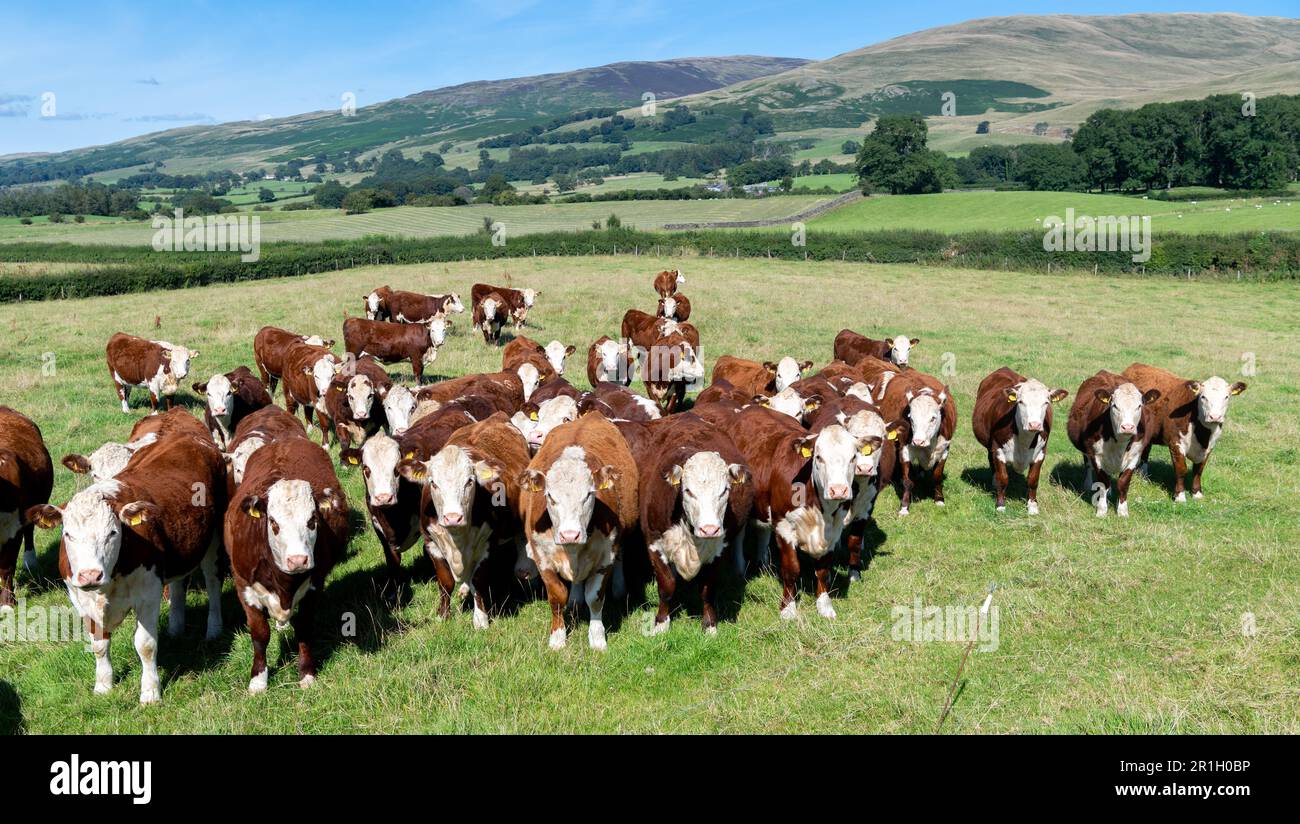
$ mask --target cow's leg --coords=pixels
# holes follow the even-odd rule
[[[113,671],[110,656],[110,649],[111,633],[87,618],[85,624],[87,631],[91,638],[91,646],[95,661],[95,672],[94,694],[107,694],[113,686]]]
[[[183,634],[185,626],[186,593],[189,576],[187,575],[170,582],[168,589],[169,611],[169,616],[167,633],[169,637],[175,638]]]
[[[36,576],[38,572],[38,560],[35,548],[34,537],[34,524],[28,523],[23,529],[23,537],[25,548],[23,559],[23,564],[24,570],[28,575]]]
[[[1117,514],[1122,517],[1127,517],[1129,513],[1128,511],[1127,496],[1129,487],[1134,471],[1133,469],[1127,469],[1120,474],[1116,482],[1117,494],[1116,493],[1117,507],[1116,505]]]
[[[221,541],[219,535],[215,535],[201,563],[201,567],[205,582],[208,601],[208,615],[205,640],[211,641],[219,638],[223,631],[223,624],[221,604],[221,597],[223,581],[219,571],[218,563]]]
[[[151,414],[156,414],[158,410],[158,405],[159,397],[152,388],[148,388],[149,399],[151,411]]]
[[[622,555],[615,559],[610,577],[609,592],[617,600],[622,600],[626,598],[627,594],[627,586]]]
[[[417,355],[411,357],[412,371],[417,385],[423,384],[423,366],[422,357]]]
[[[834,562],[834,551],[828,551],[815,561],[816,593],[817,591],[816,609],[823,618],[834,619],[836,614],[831,601],[829,582],[831,570]]]
[[[698,576],[699,580],[702,608],[702,627],[707,635],[717,635],[716,594],[718,574],[722,563],[720,558],[716,558],[701,569]]]
[[[1144,448],[1138,467],[1138,474],[1145,478],[1149,476],[1149,465],[1150,453],[1154,445],[1154,441]]]
[[[1191,485],[1193,498],[1200,499],[1203,497],[1202,486],[1202,475],[1211,453],[1207,452],[1201,462],[1194,464],[1192,483]]]
[[[665,631],[669,628],[671,619],[671,607],[676,587],[676,576],[673,570],[652,546],[648,554],[656,578],[659,602],[654,624],[652,630],[652,634],[657,634]]]
[[[780,617],[789,621],[797,617],[797,592],[800,570],[796,547],[777,532],[776,536],[783,590],[781,600]]]
[[[312,428],[315,420],[315,408],[313,405],[303,404],[302,411],[306,430],[309,432]]]
[[[174,402],[174,397],[175,396],[171,395],[164,396],[165,407],[168,412],[173,408]]]
[[[566,643],[566,634],[563,612],[568,600],[568,588],[557,572],[553,570],[541,570],[541,577],[546,588],[548,600],[551,607],[552,617],[549,639],[549,646],[553,651],[563,648]]]
[[[933,495],[936,505],[941,507],[945,506],[944,492],[943,487],[946,458],[937,462],[932,471]]]
[[[900,516],[905,516],[909,514],[913,491],[914,483],[910,476],[910,462],[902,459],[900,463],[902,478],[902,489],[899,513]]]
[[[752,522],[756,535],[756,563],[761,570],[769,567],[771,563],[771,540],[773,531],[770,525],[760,522]]]
[[[1094,504],[1097,509],[1096,513],[1098,517],[1105,517],[1108,511],[1108,501],[1111,482],[1110,476],[1098,467],[1094,468],[1090,466],[1089,474],[1090,478],[1095,470],[1095,482],[1089,482],[1088,487],[1091,491]]]
[[[292,416],[296,416],[298,409],[298,404],[291,394],[288,382],[285,382],[282,392],[286,411]]]
[[[130,387],[125,384],[114,377],[114,383],[117,395],[122,406],[123,413],[130,414],[129,401]]]
[[[862,520],[850,524],[847,530],[846,544],[848,551],[848,562],[851,582],[857,582],[861,580],[861,552],[866,528],[867,520]]]
[[[475,629],[486,629],[489,625],[489,616],[485,606],[483,594],[488,589],[488,576],[487,567],[480,563],[470,578],[470,593],[473,603],[473,616],[472,621]]]
[[[536,566],[527,554],[525,539],[519,535],[516,539],[516,559],[513,570],[516,577],[522,582],[526,582],[537,576],[538,571]]]
[[[267,388],[269,393],[274,391],[275,385],[268,371],[262,362],[255,357],[254,359],[255,365],[259,373],[260,378],[262,382]]]
[[[1082,484],[1082,489],[1083,493],[1087,494],[1091,493],[1094,481],[1094,464],[1091,458],[1084,456],[1084,464],[1085,472]]]
[[[1181,503],[1186,501],[1185,483],[1186,465],[1186,458],[1179,444],[1174,441],[1169,447],[1174,474],[1174,501]]]
[[[592,649],[603,652],[607,650],[606,632],[603,621],[603,610],[608,582],[612,569],[612,565],[593,574],[585,583],[585,598],[590,614],[589,633],[588,631],[589,645]]]
[[[389,539],[380,529],[376,528],[376,533],[384,553],[386,572],[386,582],[382,592],[384,600],[391,604],[396,603],[397,594],[399,590],[403,569],[401,555],[397,543]]]
[[[268,675],[266,653],[271,631],[264,609],[243,604],[253,649],[253,661],[248,689],[250,694],[258,694],[266,691],[268,684]]]
[[[313,656],[311,647],[315,637],[315,614],[319,593],[314,588],[303,597],[291,618],[291,622],[298,648],[299,686],[305,690],[314,684],[316,677],[316,662]]]
[[[451,603],[451,595],[456,586],[454,579],[449,566],[445,560],[429,554],[434,567],[439,586],[440,596],[438,611],[438,618],[443,621],[450,619]]]
[[[990,450],[989,457],[989,462],[992,473],[995,495],[995,506],[997,512],[1005,512],[1006,493],[1009,480],[1009,474],[1005,463]]]
[[[16,535],[0,546],[0,609],[12,609],[17,605],[14,590],[15,585],[14,581],[18,557],[18,552],[21,542],[20,537]]]
[[[748,528],[748,520],[744,520],[741,524],[735,535],[733,546],[734,558],[734,567],[737,577],[743,581],[746,576],[745,539]]]
[[[1031,465],[1027,474],[1026,479],[1028,491],[1027,496],[1027,509],[1029,515],[1037,515],[1039,511],[1037,500],[1037,493],[1042,466],[1044,461],[1041,459]]]
[[[145,704],[154,703],[160,701],[160,681],[157,663],[158,641],[158,628],[161,597],[161,581],[151,578],[147,593],[143,593],[134,606],[137,619],[137,625],[134,637],[134,644],[141,663],[141,678],[140,703]],[[172,590],[174,600],[176,591],[180,591],[183,600],[184,589],[183,580],[174,582]]]

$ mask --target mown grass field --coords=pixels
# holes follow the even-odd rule
[[[546,650],[549,607],[537,600],[475,632],[466,612],[440,624],[428,560],[408,552],[414,583],[410,601],[390,613],[375,595],[383,560],[363,514],[362,478],[343,472],[355,528],[349,557],[333,572],[320,614],[322,668],[316,689],[300,691],[288,635],[272,640],[271,690],[257,698],[245,694],[252,650],[229,582],[223,599],[228,632],[216,643],[202,642],[203,594],[190,594],[191,625],[183,639],[162,639],[163,704],[141,709],[131,619],[114,636],[115,689],[109,696],[92,695],[93,659],[81,644],[26,642],[0,646],[0,732],[138,732],[932,732],[964,647],[954,642],[913,643],[893,638],[896,606],[977,606],[995,581],[1000,645],[971,656],[946,732],[1300,732],[1300,525],[1295,516],[1300,429],[1300,340],[1293,332],[1300,296],[1296,285],[927,270],[919,267],[619,257],[378,268],[206,289],[0,307],[2,400],[38,420],[54,458],[125,437],[136,417],[121,414],[104,367],[103,342],[118,329],[201,348],[194,380],[250,362],[252,336],[263,323],[339,337],[343,315],[357,314],[362,293],[376,285],[468,293],[471,283],[506,279],[543,289],[530,336],[586,344],[617,329],[624,308],[653,306],[650,278],[661,268],[682,266],[709,364],[723,352],[770,360],[785,354],[825,362],[839,328],[918,335],[913,365],[935,373],[948,363],[959,416],[943,510],[924,498],[902,519],[892,491],[880,499],[874,556],[858,585],[837,574],[834,622],[817,617],[806,589],[795,623],[778,619],[779,584],[769,573],[753,575],[746,586],[724,571],[719,635],[703,636],[692,597],[664,636],[642,634],[654,611],[634,597],[613,620],[607,655],[586,648],[584,620],[561,653]],[[1206,473],[1206,499],[1177,506],[1171,501],[1167,453],[1155,452],[1152,479],[1134,481],[1129,519],[1097,519],[1079,494],[1080,460],[1067,441],[1062,408],[1040,489],[1041,516],[1026,516],[1023,481],[1013,484],[1007,513],[994,513],[985,457],[969,432],[973,392],[984,374],[1006,363],[1070,391],[1099,367],[1119,369],[1140,358],[1194,377],[1235,376],[1249,351],[1257,368]],[[40,580],[19,574],[19,596],[40,607],[68,604],[56,572],[57,532],[39,533]],[[499,351],[487,349],[460,324],[433,370],[448,375],[499,368]],[[54,500],[62,504],[79,486],[79,478],[57,466]],[[46,352],[54,352],[57,374],[42,375]],[[1256,634],[1242,633],[1244,613],[1255,615]],[[355,638],[341,633],[349,614],[358,622]]]

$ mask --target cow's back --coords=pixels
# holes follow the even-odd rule
[[[994,431],[1004,425],[1008,416],[1015,416],[1015,404],[1008,402],[1006,394],[1007,390],[1023,382],[1026,378],[1005,365],[986,376],[979,385],[972,415],[972,431],[978,442],[987,448],[992,446]],[[1049,405],[1048,415],[1052,411]]]
[[[52,489],[53,476],[52,461],[38,425],[25,415],[7,406],[0,406],[0,449],[11,452],[18,465],[19,488],[14,491],[17,505],[23,508],[35,504],[48,502]]]

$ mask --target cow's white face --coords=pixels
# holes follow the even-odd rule
[[[620,380],[620,367],[623,361],[623,356],[627,349],[627,345],[614,340],[607,340],[596,346],[596,353],[598,358],[597,373],[598,382],[602,380],[616,382]]]
[[[493,321],[496,317],[499,308],[496,300],[492,298],[486,298],[482,304],[485,323]]]
[[[555,543],[565,545],[586,543],[588,539],[588,529],[595,505],[596,480],[586,463],[584,450],[578,446],[568,446],[546,472],[544,478],[544,489],[547,510],[552,523]]]
[[[1012,389],[1012,394],[1008,395],[1009,401],[1014,395],[1016,421],[1019,431],[1041,432],[1045,424],[1045,419],[1052,401],[1052,391],[1038,380],[1030,379],[1021,383]]]
[[[372,291],[366,298],[366,315],[367,319],[374,320],[378,314],[379,308],[380,297],[378,293]]]
[[[230,455],[232,477],[236,486],[242,483],[247,463],[254,453],[265,445],[264,439],[255,436],[247,438],[238,445]]]
[[[431,499],[438,514],[438,524],[445,528],[456,528],[470,525],[475,496],[480,485],[490,493],[500,481],[498,470],[491,464],[485,461],[475,461],[466,450],[456,445],[448,445],[426,463],[427,481]]]
[[[538,407],[536,420],[531,420],[532,425],[530,429],[525,435],[530,449],[534,451],[541,446],[549,432],[562,424],[578,419],[578,410],[576,401],[571,396],[558,396],[546,400]]]
[[[302,338],[303,342],[312,346],[327,347],[333,345],[333,341],[326,342],[320,335],[313,335]]]
[[[163,355],[168,359],[172,378],[178,380],[187,378],[191,360],[197,357],[199,353],[180,346],[171,345],[164,342],[159,342],[163,347]]]
[[[63,544],[70,570],[68,581],[70,585],[80,588],[95,588],[108,582],[111,578],[120,554],[123,526],[112,498],[121,490],[117,482],[111,480],[96,483],[74,496],[62,510]]]
[[[317,504],[310,484],[304,480],[281,479],[268,488],[265,504],[268,542],[275,565],[282,571],[289,574],[307,572],[314,567],[314,554],[318,525]]]
[[[864,382],[854,382],[845,392],[845,397],[855,397],[866,402],[875,404],[875,401],[872,396],[872,387]]]
[[[676,358],[671,356],[675,353],[668,352],[662,353],[661,358],[666,356],[669,366],[667,370],[667,380],[692,383],[703,378],[704,374],[704,366],[689,343],[683,341],[679,343],[668,345],[669,349],[676,347]]]
[[[98,482],[112,479],[124,469],[135,451],[126,444],[110,442],[103,445],[90,454],[87,458],[90,466],[89,472],[94,482]]]
[[[800,364],[793,358],[788,356],[782,358],[777,365],[775,380],[775,386],[778,393],[800,379],[802,370]]]
[[[530,363],[524,363],[516,369],[517,373],[522,383],[523,389],[523,397],[526,402],[540,383],[540,374],[537,368]]]
[[[208,411],[215,418],[227,419],[233,410],[234,398],[233,388],[229,379],[223,374],[215,374],[207,381],[205,391]]]
[[[775,411],[780,412],[798,420],[802,418],[805,411],[805,401],[794,389],[788,387],[765,399],[762,403]]]
[[[900,334],[891,341],[890,358],[892,362],[901,367],[905,367],[909,364],[910,349],[918,343],[919,339],[914,338],[910,339]]]
[[[335,376],[341,372],[342,366],[332,354],[328,354],[315,361],[310,368],[310,373],[317,391],[317,397],[325,397]]]
[[[406,387],[396,383],[389,390],[382,400],[382,406],[387,420],[390,434],[397,436],[404,434],[411,424],[411,417],[416,408],[417,402],[415,397]]]
[[[1230,386],[1222,377],[1214,376],[1200,384],[1197,400],[1198,416],[1201,423],[1207,426],[1222,425],[1226,420],[1226,414],[1230,397],[1245,392],[1246,384],[1240,381]]]
[[[440,316],[430,321],[430,338],[431,342],[435,348],[442,346],[445,342],[446,336],[446,320]]]
[[[553,340],[546,345],[544,350],[547,360],[558,375],[563,376],[566,357],[574,351],[574,347],[570,346],[566,346],[557,340]]]
[[[679,487],[685,520],[695,536],[702,538],[723,537],[725,519],[732,483],[744,482],[748,476],[747,470],[739,464],[729,464],[716,452],[696,452],[682,464],[673,466],[666,478],[669,483]]]
[[[946,392],[942,392],[937,396],[927,392],[915,394],[909,390],[906,396],[909,401],[907,415],[912,433],[912,444],[917,447],[928,448],[939,432],[942,419],[942,408],[946,398]]]
[[[397,499],[399,480],[397,467],[401,459],[400,449],[396,440],[381,433],[366,440],[361,449],[362,469],[366,487],[369,506],[381,508],[393,505]]]
[[[848,500],[852,495],[852,486],[858,442],[841,424],[832,424],[821,430],[814,441],[812,475],[814,485],[824,499],[833,501]]]
[[[444,311],[447,313],[463,313],[465,308],[458,293],[453,292],[446,295],[447,299],[444,305]]]
[[[521,290],[524,308],[532,308],[537,297],[540,293],[539,291],[531,288]]]
[[[674,318],[676,313],[677,303],[675,297],[668,296],[662,299],[663,308],[662,313],[663,317],[670,318]]]
[[[529,441],[530,450],[533,449],[530,437],[530,433],[537,423],[524,412],[520,411],[513,414],[509,422]]]
[[[368,376],[361,374],[351,376],[346,385],[346,392],[348,408],[354,420],[361,421],[369,420],[375,394],[373,384]]]
[[[886,425],[880,415],[870,410],[861,410],[848,417],[841,415],[841,423],[854,438],[857,445],[854,460],[853,471],[856,476],[866,476],[871,477],[877,474],[884,451],[883,447],[886,437]]]
[[[1111,394],[1108,412],[1114,431],[1120,435],[1131,436],[1137,432],[1144,406],[1142,393],[1132,382],[1126,382],[1115,388]]]
[[[677,270],[676,275],[676,284],[680,285],[685,283],[685,279],[684,276],[680,270]]]

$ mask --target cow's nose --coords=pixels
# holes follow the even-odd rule
[[[833,500],[843,500],[850,498],[850,487],[846,485],[830,485],[828,492],[829,498]]]
[[[291,555],[286,557],[285,561],[287,569],[291,572],[303,571],[309,568],[310,561],[307,555]]]
[[[1219,415],[1217,416],[1210,416],[1209,419],[1210,422],[1219,423],[1223,422],[1225,416]]]
[[[914,446],[921,447],[925,447],[927,443],[926,439],[914,438],[912,442]]]
[[[364,412],[360,413],[354,413],[355,420],[359,421],[363,421],[368,420],[369,416],[369,412]]]
[[[212,411],[214,415],[224,415],[227,410],[223,405],[222,407],[218,407],[213,409]]]
[[[462,524],[464,519],[463,514],[458,512],[451,512],[442,514],[440,521],[443,526],[457,526]]]
[[[392,504],[393,500],[393,495],[390,493],[379,493],[374,496],[374,503],[379,506],[386,506]]]
[[[529,435],[528,442],[533,445],[540,445],[544,439],[544,433],[534,430]]]
[[[407,429],[406,427],[402,427],[393,429],[393,436],[400,436],[406,433]]]
[[[1042,430],[1043,425],[1042,422],[1030,422],[1027,426],[1027,430],[1037,432]]]
[[[701,537],[716,537],[720,532],[720,526],[711,524],[698,527],[698,532]]]
[[[1134,433],[1136,429],[1136,424],[1126,423],[1122,424],[1120,428],[1122,433]]]
[[[558,539],[557,543],[562,544],[571,544],[579,542],[581,535],[580,531],[574,530],[568,531],[560,531],[558,534]]]
[[[84,587],[97,586],[103,581],[103,570],[99,569],[89,569],[78,572],[77,579],[78,585]]]

